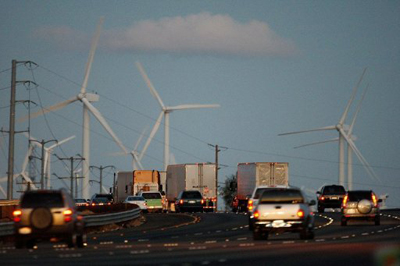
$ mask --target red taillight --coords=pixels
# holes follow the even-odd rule
[[[251,211],[253,210],[253,200],[249,200],[248,203],[247,207],[248,205],[248,210]]]
[[[201,204],[204,205],[205,201],[204,199],[201,199]]]
[[[20,222],[21,220],[22,211],[20,210],[16,210],[14,211],[13,212],[14,222]]]
[[[73,211],[70,209],[66,209],[68,210],[63,211],[64,219],[65,222],[69,222],[72,221],[72,217]]]
[[[181,205],[185,202],[181,199],[179,202],[180,205],[181,203]]]
[[[348,199],[348,195],[345,195],[345,196],[342,203],[342,207],[345,208],[346,208],[347,203]]]
[[[379,206],[378,205],[378,200],[375,194],[373,192],[372,195],[371,194],[374,206],[375,207]]]
[[[303,218],[305,214],[304,215],[304,210],[300,209],[297,211],[297,215],[299,218]]]
[[[258,210],[256,210],[253,215],[255,219],[258,219],[260,215]]]
[[[318,199],[322,201],[326,199],[324,198],[326,197],[322,196]]]

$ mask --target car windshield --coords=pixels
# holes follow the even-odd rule
[[[260,203],[263,204],[267,204],[286,203],[293,204],[300,203],[304,203],[304,200],[302,195],[300,191],[299,190],[289,189],[269,189],[265,191],[264,192],[260,199]]]
[[[254,198],[255,199],[259,199],[263,193],[266,189],[267,188],[258,188],[255,193]]]
[[[142,196],[146,199],[161,199],[161,194],[157,192],[158,193],[143,193]]]
[[[340,186],[326,186],[323,191],[323,194],[326,195],[344,195],[345,193],[345,191],[344,187]]]
[[[21,203],[21,207],[24,208],[28,208],[47,207],[64,207],[63,200],[61,193],[26,193],[23,197]]]
[[[75,202],[78,203],[86,203],[86,200],[84,199],[75,199]]]
[[[191,191],[189,192],[187,191],[182,193],[182,199],[201,199],[202,197],[201,193],[197,191]]]
[[[351,201],[359,201],[365,199],[371,200],[372,196],[372,195],[371,191],[353,191],[348,193],[348,200]]]
[[[143,201],[146,199],[142,197],[128,197],[128,199],[126,200],[131,201]]]
[[[98,197],[100,198],[96,198],[92,201],[95,203],[107,203],[111,201],[107,198],[103,197]]]

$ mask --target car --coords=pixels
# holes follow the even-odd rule
[[[141,196],[141,197],[145,198],[147,204],[147,208],[149,212],[162,212],[163,210],[163,202],[161,193],[158,191],[140,191],[137,196]]]
[[[93,195],[90,200],[91,204],[96,198],[106,198],[107,200],[107,202],[114,203],[114,198],[112,194],[105,194],[97,193]],[[100,200],[103,201],[104,203],[104,200]]]
[[[138,206],[142,212],[148,212],[148,210],[146,200],[144,197],[140,196],[128,196],[123,203],[134,204],[138,205]]]
[[[96,206],[111,205],[112,203],[109,198],[105,197],[97,197],[93,199],[92,199],[90,203],[91,206]]]
[[[345,188],[341,185],[326,185],[319,189],[321,190],[316,192],[317,194],[318,206],[317,208],[320,213],[324,212],[325,208],[341,208],[342,202],[346,192]]]
[[[65,241],[70,248],[75,246],[80,247],[84,247],[86,240],[83,217],[78,214],[74,201],[70,194],[64,189],[58,190],[46,190],[26,191],[21,197],[19,206],[13,213],[15,236],[15,247],[18,249],[25,247],[32,248],[38,240]]]
[[[184,190],[179,193],[178,196],[175,201],[175,208],[176,212],[203,212],[203,208],[205,202],[202,195],[199,191],[195,190]]]
[[[256,240],[267,239],[270,233],[277,233],[290,232],[299,233],[301,239],[314,239],[314,215],[310,207],[311,206],[316,204],[315,199],[308,202],[304,194],[300,189],[292,187],[286,188],[272,188],[263,192],[254,211],[254,220],[253,239]]]
[[[255,206],[258,204],[259,199],[263,193],[265,191],[272,188],[288,188],[288,186],[279,185],[275,186],[270,186],[263,185],[259,186],[256,186],[252,193],[252,194],[249,199],[247,204],[248,216],[249,226],[249,230],[253,230],[254,226],[254,218],[253,214]]]
[[[86,199],[78,198],[74,200],[76,201],[75,202],[76,206],[87,206],[91,205],[89,203]]]
[[[355,190],[353,191],[348,191],[343,200],[341,210],[342,215],[341,218],[341,226],[346,226],[349,220],[367,220],[374,221],[375,225],[380,225],[380,212],[379,203],[383,201],[377,197],[375,193],[371,190]]]

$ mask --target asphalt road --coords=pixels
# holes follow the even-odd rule
[[[316,236],[314,240],[300,240],[299,234],[291,234],[271,235],[268,240],[254,241],[248,228],[246,215],[229,213],[163,214],[145,214],[146,221],[139,226],[107,232],[92,233],[88,235],[88,247],[81,249],[68,249],[61,243],[40,243],[33,249],[16,250],[11,243],[0,246],[0,265],[7,265],[191,265],[324,265],[379,265],[377,258],[393,261],[400,263],[400,211],[382,212],[381,226],[375,226],[372,222],[352,221],[345,227],[340,226],[340,213],[334,213],[316,214]],[[398,252],[394,256],[390,257],[393,252]]]

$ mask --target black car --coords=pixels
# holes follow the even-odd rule
[[[199,191],[195,190],[187,190],[185,191],[181,191],[176,199],[175,204],[176,213],[177,212],[203,212],[204,200],[202,195]]]
[[[343,199],[346,193],[346,191],[344,187],[340,185],[327,185],[322,187],[320,191],[317,192],[318,206],[318,212],[324,212],[325,207],[326,208],[341,208],[341,205],[343,201]]]

